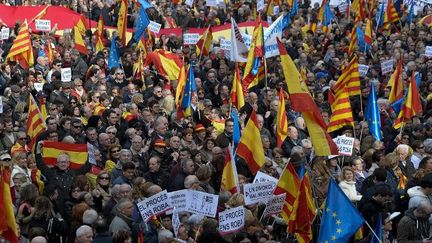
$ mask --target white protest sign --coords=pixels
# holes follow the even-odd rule
[[[279,12],[279,6],[274,6],[273,11],[273,15],[277,15]]]
[[[393,71],[394,60],[393,59],[389,59],[391,60],[388,60],[381,62],[381,71],[383,75],[389,73]]]
[[[150,22],[148,26],[149,31],[154,33],[157,34],[158,34],[161,28],[161,24],[158,23],[153,21],[150,21]]]
[[[264,9],[265,5],[265,1],[263,0],[258,0],[257,3],[257,12],[258,12]]]
[[[193,5],[194,0],[186,0],[185,3],[187,5],[192,7]]]
[[[349,3],[344,2],[340,4],[339,3],[338,8],[340,13],[345,13],[347,10],[349,5],[347,4]]]
[[[219,2],[218,0],[206,0],[206,6],[211,7],[217,7]]]
[[[1,30],[0,35],[0,39],[3,40],[8,39],[10,34],[10,29],[6,27],[3,27]]]
[[[272,17],[271,16],[267,16],[267,20],[268,24],[272,24],[273,20],[272,22]]]
[[[71,68],[62,68],[61,71],[61,81],[66,82],[70,82],[72,77],[72,73]]]
[[[275,178],[260,171],[258,171],[253,181],[253,183],[259,183],[268,182],[272,182],[275,188],[276,184],[277,186],[278,181],[279,180]]]
[[[339,136],[333,139],[338,148],[339,152],[339,155],[343,155],[350,156],[352,155],[354,142],[354,138],[348,137],[344,135],[343,136]]]
[[[188,191],[187,189],[182,189],[184,190],[180,190],[171,192],[168,193],[168,197],[170,198],[172,206],[179,212],[181,212],[185,210],[186,208],[186,202]]]
[[[183,34],[183,41],[184,45],[196,45],[200,37],[201,36],[197,33],[187,33]]]
[[[169,198],[166,190],[163,191],[152,196],[146,199],[145,199],[137,204],[139,210],[144,222],[147,222],[153,215],[157,215],[162,213],[172,208],[172,206],[170,198]]]
[[[220,48],[224,51],[225,57],[229,59],[230,57],[231,44],[231,40],[221,39],[220,40]]]
[[[36,19],[35,22],[35,26],[37,31],[43,31],[47,32],[51,31],[51,21],[49,20]]]
[[[426,46],[425,52],[425,56],[430,57],[432,57],[432,46]]]
[[[179,217],[177,209],[174,206],[174,209],[172,219],[172,224],[175,236],[176,237],[178,237],[178,230],[180,226],[181,223]]]
[[[189,191],[187,195],[187,198],[186,211],[197,214],[210,217],[215,217],[218,203],[218,195],[211,194],[203,192],[197,191]]]
[[[43,87],[44,84],[42,83],[33,83],[33,85],[36,91],[38,91],[38,92],[42,91]]]
[[[219,230],[221,235],[232,233],[237,231],[244,227],[245,220],[244,219],[245,212],[243,206],[240,206],[235,208],[229,209],[219,213]]]
[[[285,193],[278,195],[274,195],[267,203],[266,207],[263,213],[263,217],[265,217],[269,215],[278,214],[280,213],[284,205],[286,194],[287,193]]]
[[[243,192],[246,206],[249,205],[257,203],[265,203],[272,196],[275,185],[272,181],[268,181],[268,182],[259,183],[245,184],[243,186]]]
[[[95,148],[91,143],[87,143],[88,155],[88,162],[91,164],[96,165],[96,159],[95,155],[94,151],[95,153]]]
[[[359,64],[359,73],[361,77],[365,77],[366,76],[368,72],[369,66],[361,64]]]

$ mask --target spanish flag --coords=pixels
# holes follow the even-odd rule
[[[282,210],[280,214],[285,221],[288,222],[294,209],[295,204],[297,199],[298,193],[300,186],[300,180],[294,168],[291,163],[287,163],[287,164],[280,177],[277,185],[273,193],[274,195],[278,195],[286,193],[284,205]]]
[[[332,111],[332,115],[329,123],[327,128],[327,132],[332,132],[337,130],[341,128],[346,125],[354,126],[354,122],[352,114],[351,104],[350,103],[349,94],[346,88],[342,91],[339,91],[336,95],[336,99],[334,103],[333,103],[331,107]]]
[[[79,20],[77,22],[75,26],[76,26],[78,30],[81,35],[84,35],[87,30],[89,29],[88,22],[87,22],[85,17],[83,16],[81,16]]]
[[[88,50],[86,46],[82,37],[82,35],[79,30],[79,29],[76,24],[74,28],[74,39],[75,49],[79,51],[80,53],[84,55],[88,55]]]
[[[407,95],[402,105],[401,111],[400,111],[398,116],[394,123],[394,128],[397,129],[401,127],[405,121],[409,120],[414,116],[422,111],[422,107],[416,82],[415,77],[415,73],[413,72],[411,76],[411,78],[410,83]]]
[[[102,14],[100,14],[97,26],[97,29],[95,35],[96,43],[95,48],[96,46],[96,52],[103,51],[105,42],[103,35],[104,26]]]
[[[14,243],[19,243],[17,224],[15,218],[12,199],[10,188],[11,174],[10,168],[3,167],[1,168],[0,187],[0,192],[1,196],[0,205],[0,234],[3,238],[9,242]]]
[[[402,78],[403,64],[403,59],[401,58],[398,63],[395,69],[388,82],[387,87],[391,87],[391,89],[388,100],[390,105],[394,103],[394,102],[403,98],[403,82],[401,76]]]
[[[49,38],[44,46],[44,51],[46,55],[48,58],[49,64],[53,64],[52,63],[54,59],[54,54],[52,45],[53,45],[50,39]]]
[[[366,11],[365,4],[366,4],[364,0],[354,0],[351,5],[351,10],[355,12],[356,18],[361,18],[359,19],[364,20],[366,16]]]
[[[280,53],[282,69],[286,80],[290,97],[292,109],[298,112],[302,112],[311,140],[314,146],[316,155],[321,156],[326,156],[339,153],[337,147],[329,135],[326,131],[326,125],[321,115],[320,109],[317,106],[310,94],[305,83],[300,80],[301,76],[292,60],[281,42],[277,40]]]
[[[147,66],[153,64],[156,68],[159,74],[166,76],[169,80],[178,80],[181,68],[183,67],[183,64],[180,58],[177,54],[163,50],[158,49],[154,51],[147,54],[146,63],[143,65]]]
[[[181,97],[183,93],[185,85],[187,80],[185,68],[186,67],[182,66],[180,72],[176,89],[175,99],[175,103],[178,107],[180,102],[181,101]]]
[[[36,140],[38,136],[42,133],[47,130],[47,127],[44,120],[43,121],[42,115],[38,107],[36,102],[31,94],[29,96],[29,106],[28,117],[26,125],[26,132],[30,139],[28,146],[31,150],[32,151],[33,151]]]
[[[277,147],[281,147],[284,141],[288,135],[288,121],[286,112],[285,101],[283,90],[281,87],[279,94],[278,110],[277,114],[276,127],[276,133]]]
[[[39,97],[38,100],[39,100],[40,108],[41,113],[43,121],[47,121],[46,120],[48,116],[46,105],[46,98],[44,97]]]
[[[263,165],[265,161],[265,157],[262,142],[261,137],[258,126],[258,123],[255,111],[252,111],[249,119],[244,129],[237,148],[236,154],[245,160],[249,166],[250,169],[253,174],[256,174],[258,170],[260,170]]]
[[[225,160],[222,177],[221,182],[221,191],[223,190],[231,192],[233,194],[240,191],[239,189],[238,176],[235,161],[233,158],[232,153],[232,149],[230,145],[227,151],[226,150]]]
[[[258,17],[257,24],[254,30],[250,47],[248,54],[247,61],[244,72],[243,81],[244,85],[249,88],[255,86],[259,83],[260,79],[260,74],[259,76],[260,71],[264,70],[263,58],[265,58],[264,49],[264,42],[263,27],[260,14]]]
[[[360,76],[358,68],[358,57],[354,56],[349,63],[346,68],[344,68],[341,75],[335,84],[333,88],[334,92],[336,93],[340,92],[345,91],[345,87],[349,95],[349,96],[360,95],[361,95]]]
[[[236,106],[239,111],[245,104],[243,86],[241,82],[240,69],[239,71],[238,63],[236,63],[235,68],[235,70],[233,82],[230,95],[231,99],[231,103],[235,106]]]
[[[198,41],[196,45],[196,52],[197,56],[201,56],[200,55],[204,56],[208,56],[210,52],[213,38],[212,29],[211,31],[211,26],[209,26]]]
[[[32,46],[30,35],[28,28],[28,25],[26,21],[24,21],[16,38],[14,41],[12,46],[6,58],[7,61],[17,61],[21,66],[22,67],[26,69],[34,65],[33,47]]]
[[[364,39],[366,43],[366,44],[371,45],[372,45],[373,33],[373,31],[372,22],[370,18],[371,17],[367,18],[366,23],[365,34]]]
[[[62,153],[67,153],[70,158],[70,169],[78,169],[85,164],[88,158],[88,153],[87,144],[71,144],[59,142],[44,141],[42,154],[43,160],[45,164],[53,166],[57,164],[57,160],[58,156]]]
[[[127,17],[128,5],[128,1],[126,0],[121,0],[121,1],[120,9],[118,14],[117,29],[119,38],[122,40],[123,47],[127,45],[126,35],[127,29]]]

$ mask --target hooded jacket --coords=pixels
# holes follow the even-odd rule
[[[431,197],[426,195],[421,191],[421,187],[420,186],[417,186],[410,188],[407,192],[410,198],[408,208],[414,208],[418,206],[421,202],[426,201],[432,203],[432,199]]]
[[[405,216],[401,219],[398,225],[397,236],[397,243],[422,243],[424,238],[429,237],[428,232],[429,234],[429,229],[430,225],[428,220],[417,219],[414,214],[414,209],[410,209],[405,212]]]

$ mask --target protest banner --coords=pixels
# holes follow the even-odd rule
[[[253,183],[258,183],[269,182],[269,181],[273,182],[275,188],[276,184],[277,186],[278,181],[279,180],[275,178],[260,171],[258,171],[253,181]]]
[[[196,44],[199,40],[200,37],[198,33],[185,33],[187,34],[183,34],[183,41],[184,45],[196,45]]]
[[[143,200],[137,204],[139,210],[144,222],[146,222],[154,215],[158,215],[172,208],[171,200],[170,199],[166,190],[163,191]]]
[[[211,194],[203,192],[191,190],[187,192],[186,207],[186,211],[197,214],[214,218],[216,214],[218,202],[218,195]]]
[[[333,140],[337,146],[339,151],[339,155],[351,156],[353,151],[354,142],[354,138],[348,137],[344,135],[343,136],[339,136],[333,139]]]
[[[232,233],[237,231],[243,228],[245,222],[244,217],[245,213],[243,205],[235,208],[229,209],[219,213],[219,231],[221,235]]]
[[[171,192],[168,193],[168,197],[170,198],[172,206],[175,207],[178,212],[183,212],[186,208],[186,202],[188,190],[186,189],[182,189],[184,190],[180,190]]]
[[[36,19],[35,22],[35,27],[37,31],[42,31],[47,32],[51,31],[51,21],[49,20]]]
[[[263,218],[269,215],[279,214],[281,211],[284,205],[286,194],[287,193],[282,193],[284,194],[277,195],[273,195],[273,197],[268,200],[266,207],[263,213],[262,218]]]
[[[369,66],[361,64],[359,64],[359,73],[361,77],[365,77],[366,76],[368,72]]]
[[[268,199],[272,196],[274,189],[274,184],[271,180],[267,182],[259,183],[243,184],[243,193],[245,201],[245,206],[257,203],[266,203]]]

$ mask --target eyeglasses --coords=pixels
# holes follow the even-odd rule
[[[116,132],[107,132],[107,134],[116,134]]]
[[[81,129],[83,127],[81,126],[74,126],[74,128]]]
[[[27,138],[25,137],[21,137],[23,138],[18,138],[18,140],[27,140]]]
[[[424,149],[425,147],[424,146],[420,146],[419,149]]]
[[[109,177],[99,177],[100,180],[109,180]]]
[[[116,75],[123,75],[125,73],[116,73]]]
[[[71,100],[71,104],[75,104],[78,103],[74,101],[72,102]]]
[[[120,152],[120,150],[112,150],[111,153],[116,153]]]

